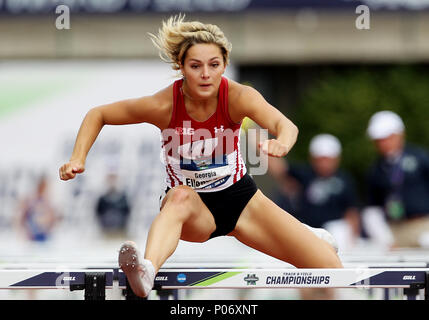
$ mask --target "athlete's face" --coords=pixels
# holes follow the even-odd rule
[[[222,75],[225,70],[225,66],[221,50],[217,44],[196,44],[188,49],[183,65],[181,67],[181,72],[185,78],[187,94],[188,94],[197,99],[206,99],[217,95],[221,80]]]

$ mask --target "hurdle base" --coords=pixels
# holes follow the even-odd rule
[[[427,270],[425,278],[425,283],[424,290],[425,288],[424,298],[425,300],[429,300],[429,273]]]
[[[156,288],[157,294],[160,300],[169,300],[171,296],[172,300],[178,300],[178,290],[176,289],[164,289],[158,288],[157,290]]]
[[[411,284],[409,288],[404,288],[403,291],[405,297],[406,295],[408,301],[409,300],[416,300],[418,295],[419,295],[419,290],[421,289],[425,289],[425,299],[426,297],[427,291],[426,289],[427,285],[427,281],[425,278],[425,283],[419,283]],[[426,276],[427,278],[427,273]]]
[[[123,289],[123,295],[124,295],[126,300],[147,300],[147,297],[145,298],[137,296],[133,291],[130,286],[127,278],[125,276],[126,284],[126,289]]]
[[[70,284],[70,291],[84,290],[84,300],[105,300],[106,292],[105,293],[106,281],[106,274],[101,272],[89,272],[85,274],[85,279],[84,284]]]

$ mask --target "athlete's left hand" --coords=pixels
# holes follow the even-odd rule
[[[285,156],[288,152],[286,145],[282,144],[282,143],[275,139],[270,139],[259,143],[260,150],[264,153],[270,156],[277,157],[281,157]]]

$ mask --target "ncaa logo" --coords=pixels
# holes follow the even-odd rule
[[[185,282],[187,278],[185,274],[181,273],[179,275],[178,273],[176,280],[177,278],[177,281],[181,283]]]

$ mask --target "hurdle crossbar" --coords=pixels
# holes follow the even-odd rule
[[[155,278],[155,289],[201,289],[206,288],[229,289],[270,288],[385,288],[425,288],[427,284],[427,279],[429,272],[429,268],[412,268],[408,269],[400,268],[357,268],[349,269],[342,269],[160,269]],[[119,270],[119,287],[125,288],[126,283],[124,273]]]
[[[297,269],[291,268],[269,269],[223,269],[185,268],[181,269],[173,268],[164,268],[159,270],[155,278],[154,289],[158,291],[176,289],[236,289],[273,288],[400,288],[416,290],[425,289],[425,299],[429,299],[429,268],[355,268],[333,269]],[[103,299],[105,295],[105,289],[113,289],[113,282],[118,280],[118,288],[130,290],[124,273],[119,268],[105,269],[88,269],[9,269],[0,269],[0,289],[58,289],[85,290],[85,299]]]

